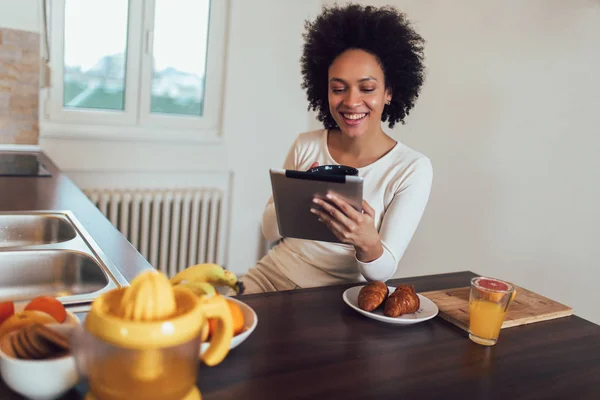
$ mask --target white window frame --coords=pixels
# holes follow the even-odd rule
[[[63,107],[64,61],[64,20],[65,0],[54,0],[49,3],[49,30],[51,78],[51,88],[41,90],[45,100],[41,105],[42,117],[41,136],[46,137],[106,139],[127,140],[180,141],[201,141],[216,142],[221,140],[220,129],[224,79],[224,65],[226,36],[227,0],[211,0],[210,4],[203,115],[199,117],[151,113],[152,55],[152,43],[154,19],[155,0],[129,0],[128,25],[127,61],[124,110],[73,109]]]

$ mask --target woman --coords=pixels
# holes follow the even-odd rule
[[[306,170],[316,165],[339,164],[355,167],[364,179],[363,212],[358,212],[336,196],[323,201],[313,200],[327,212],[310,209],[343,243],[339,244],[290,238],[283,238],[279,235],[272,195],[263,213],[262,230],[268,242],[280,241],[242,278],[247,294],[369,280],[387,280],[392,276],[419,223],[429,197],[432,180],[432,167],[429,158],[389,137],[382,128],[382,122],[386,122],[389,128],[404,120],[414,105],[423,81],[423,40],[411,27],[404,14],[390,7],[379,8],[350,5],[325,8],[313,23],[307,22],[301,66],[310,109],[318,111],[318,117],[325,129],[299,134],[282,165],[284,169]]]

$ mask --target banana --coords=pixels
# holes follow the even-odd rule
[[[211,283],[223,279],[225,270],[219,264],[197,264],[189,267],[180,272],[170,279],[171,284],[177,284],[183,281],[188,281],[207,282]]]
[[[212,296],[216,294],[216,290],[213,285],[207,282],[191,281],[187,281],[179,284],[175,286],[188,288],[198,296]]]
[[[187,268],[177,274],[170,280],[171,284],[176,285],[182,282],[205,282],[215,286],[228,286],[235,290],[236,294],[240,294],[243,293],[243,284],[237,280],[237,276],[232,272],[217,264],[206,263],[204,264],[198,264]]]

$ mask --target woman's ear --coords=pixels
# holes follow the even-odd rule
[[[388,106],[391,103],[392,95],[390,90],[388,89],[386,91],[385,98],[385,102]]]

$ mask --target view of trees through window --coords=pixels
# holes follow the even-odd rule
[[[63,105],[68,108],[124,110],[126,95],[138,96],[138,93],[126,93],[128,38],[128,2],[123,0],[66,0],[65,5],[64,84]],[[209,8],[209,0],[155,0],[152,41],[152,61],[151,92],[150,110],[145,110],[154,113],[201,116],[203,111]],[[141,72],[136,71],[132,76],[138,78]]]

